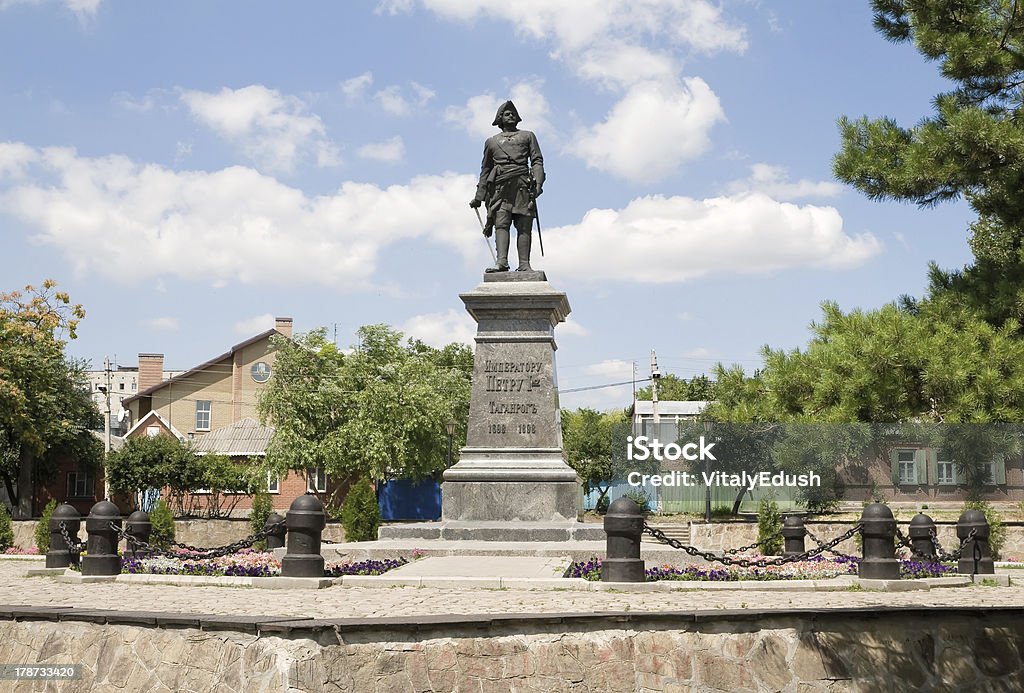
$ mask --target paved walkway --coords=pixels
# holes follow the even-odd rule
[[[303,617],[310,618],[391,617],[455,614],[592,613],[596,611],[627,611],[631,612],[721,609],[824,608],[891,606],[1016,606],[1024,608],[1024,587],[995,587],[977,586],[913,592],[889,593],[860,591],[840,592],[699,591],[664,593],[571,592],[532,590],[459,589],[424,587],[336,587],[314,591],[270,591],[225,587],[169,586],[119,584],[60,584],[50,577],[24,577],[27,570],[40,567],[39,561],[0,560],[0,604],[42,606],[71,606],[82,608],[189,613]]]

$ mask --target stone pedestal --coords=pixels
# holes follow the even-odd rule
[[[442,488],[442,522],[381,529],[380,538],[410,538],[410,531],[423,538],[546,541],[604,537],[599,526],[585,528],[579,521],[582,516],[582,485],[574,470],[565,461],[562,443],[555,359],[554,327],[571,312],[566,295],[552,288],[542,271],[486,274],[482,283],[460,297],[478,325],[466,446],[461,449],[458,462],[444,473]]]

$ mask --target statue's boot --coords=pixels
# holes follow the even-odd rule
[[[517,247],[519,259],[519,265],[516,271],[532,271],[530,260],[532,241],[532,233],[528,232],[517,232]]]
[[[509,271],[508,256],[510,241],[510,229],[495,228],[495,239],[497,255],[497,260],[495,266],[484,270],[488,273]]]

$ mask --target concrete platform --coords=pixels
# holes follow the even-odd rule
[[[487,541],[504,543],[580,541],[606,541],[606,536],[602,524],[577,522],[569,523],[525,522],[468,522],[449,520],[438,522],[425,522],[384,525],[378,530],[379,540],[399,540],[414,539],[434,541]]]
[[[501,542],[490,541],[401,539],[360,542],[322,544],[321,552],[327,562],[336,562],[342,560],[354,561],[403,557],[409,558],[417,554],[424,556],[527,556],[556,558],[565,556],[574,561],[584,561],[595,556],[604,556],[608,547],[603,536],[600,541],[547,541]],[[673,565],[692,564],[704,565],[703,559],[692,557],[688,553],[659,544],[641,543],[641,557],[651,566],[668,563]],[[275,556],[279,558],[284,555],[286,549],[275,549]]]

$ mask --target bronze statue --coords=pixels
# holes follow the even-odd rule
[[[530,271],[531,234],[533,221],[537,216],[536,198],[542,194],[545,175],[542,156],[537,139],[533,132],[516,129],[521,119],[513,103],[510,99],[500,106],[492,124],[502,131],[485,142],[480,176],[476,194],[469,206],[477,209],[484,203],[487,210],[487,221],[483,229],[484,236],[490,237],[493,230],[496,239],[497,255],[495,267],[487,268],[487,272],[509,271],[508,256],[510,241],[510,227],[514,223],[517,231],[518,271]]]

